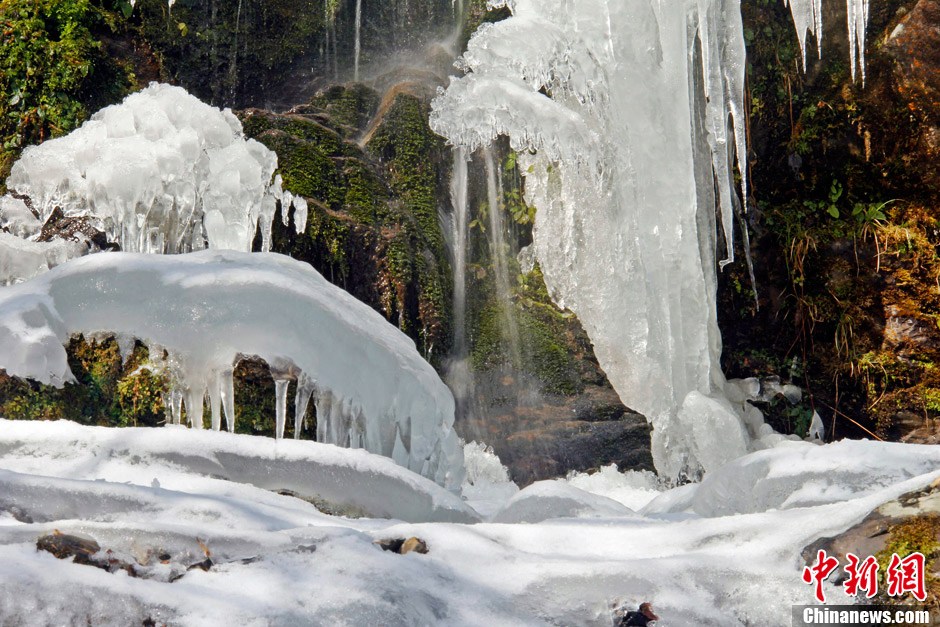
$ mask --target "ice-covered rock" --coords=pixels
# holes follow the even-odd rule
[[[239,120],[228,110],[223,111],[203,103],[181,88],[156,83],[126,98],[123,103],[104,108],[71,134],[26,149],[13,167],[7,183],[8,188],[30,199],[42,223],[60,206],[66,217],[87,216],[126,252],[177,253],[210,248],[249,251],[258,228],[262,231],[264,250],[270,246],[270,229],[279,200],[286,215],[293,198],[282,190],[280,179],[274,177],[278,156],[254,140],[245,140]],[[305,222],[306,208],[298,202],[296,224],[299,230]]]
[[[933,446],[844,440],[822,446],[801,442],[784,442],[773,449],[755,452],[732,462],[706,476],[692,498],[692,509],[701,516],[717,516],[814,506],[848,500],[872,493],[886,486],[937,470],[940,466],[940,447]]]
[[[179,423],[183,403],[193,427],[202,428],[203,401],[208,395],[214,429],[220,429],[223,409],[230,429],[234,427],[233,369],[242,356],[257,356],[267,361],[280,391],[276,404],[278,437],[283,435],[288,382],[296,381],[295,433],[299,433],[304,410],[311,398],[317,409],[317,440],[393,457],[397,463],[451,488],[459,488],[463,478],[463,455],[453,428],[454,398],[430,365],[419,355],[413,342],[376,312],[326,280],[308,265],[276,254],[204,251],[186,255],[98,254],[71,261],[27,282],[0,290],[0,364],[9,374],[58,385],[72,379],[63,345],[71,335],[104,332],[141,339],[169,373],[173,386],[167,398],[173,422]]]
[[[177,471],[289,493],[340,512],[349,511],[372,517],[392,518],[412,522],[477,522],[479,517],[455,495],[429,480],[399,467],[389,459],[362,451],[352,451],[314,442],[280,442],[243,435],[187,432],[177,428],[156,431],[144,428],[112,429],[82,426],[67,422],[13,422],[0,420],[0,446],[6,470],[0,470],[0,510],[17,512],[38,522],[69,519],[104,519],[126,512],[162,511],[173,508],[205,510],[202,515],[226,516],[225,503],[198,503],[199,499],[175,490],[175,483],[126,486],[115,479],[153,476],[172,466]],[[110,480],[103,485],[70,479],[79,465],[87,469],[89,457],[100,461],[95,474]],[[55,451],[56,462],[38,464],[32,456],[35,450]],[[150,468],[133,475],[127,467],[146,463]]]
[[[615,500],[579,489],[564,481],[541,481],[532,484],[515,495],[490,521],[497,523],[537,523],[556,518],[599,517],[628,517],[635,516],[634,512]]]

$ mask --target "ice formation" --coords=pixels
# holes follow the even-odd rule
[[[817,53],[822,56],[823,22],[822,0],[784,0],[784,3],[789,5],[801,48],[804,68],[806,66],[808,35],[813,34],[816,40]],[[865,74],[865,40],[869,14],[869,0],[846,0],[849,44],[852,77],[855,78],[859,71],[864,82]]]
[[[668,507],[646,516],[563,518],[530,524],[439,524],[327,515],[306,500],[273,492],[283,487],[302,497],[331,484],[361,502],[366,513],[377,503],[406,512],[421,499],[401,499],[399,489],[411,484],[416,496],[430,495],[439,507],[460,507],[459,500],[383,458],[311,443],[280,442],[214,432],[184,433],[178,429],[102,429],[67,422],[3,421],[0,430],[0,624],[76,624],[137,625],[149,617],[173,625],[611,625],[611,601],[652,599],[668,625],[789,625],[792,606],[813,603],[813,589],[800,578],[803,550],[820,538],[838,536],[882,504],[940,480],[940,448],[870,442],[786,446],[752,454],[720,472],[712,485],[690,484],[661,494],[653,504],[695,502],[696,492],[738,510],[750,497],[750,481],[759,480],[751,514],[707,516]],[[145,575],[136,578],[58,559],[36,548],[36,538],[54,532],[91,535],[102,547],[141,565]],[[375,540],[413,536],[426,540],[430,555],[397,555],[379,550]],[[829,603],[853,603],[838,580],[824,583]],[[488,460],[474,474],[499,479],[498,461]],[[187,568],[206,559],[199,540],[210,550],[214,566],[207,571]],[[336,467],[353,472],[352,480],[329,475]],[[768,482],[785,477],[766,499]],[[571,515],[563,508],[552,508],[551,515]]]
[[[294,203],[296,228],[302,232],[306,219],[306,202],[282,190],[280,178],[274,176],[278,156],[254,140],[244,138],[239,120],[228,110],[222,111],[196,99],[181,88],[154,83],[119,104],[103,109],[73,133],[26,149],[7,179],[8,188],[31,199],[39,221],[44,223],[58,206],[66,217],[87,216],[126,252],[177,253],[209,248],[250,251],[257,229],[262,230],[264,251],[269,249],[271,224],[280,200],[285,221],[289,207]]]
[[[316,408],[318,441],[390,456],[398,463],[447,487],[459,488],[463,477],[463,456],[453,429],[454,398],[432,368],[417,352],[413,342],[370,308],[327,281],[307,264],[274,254],[204,251],[186,255],[98,254],[71,261],[25,283],[0,290],[0,366],[12,375],[60,385],[72,379],[63,345],[71,335],[105,332],[143,341],[170,376],[173,386],[166,400],[174,423],[179,424],[183,405],[194,428],[202,428],[204,399],[208,395],[213,429],[220,429],[223,410],[232,429],[234,416],[233,369],[242,356],[257,356],[267,361],[277,384],[277,436],[284,435],[288,381],[296,381],[295,433],[300,431],[304,408],[312,398]]]
[[[363,451],[352,451],[314,442],[278,442],[246,435],[195,433],[179,428],[161,429],[129,428],[118,431],[102,427],[87,427],[64,421],[38,423],[0,420],[0,446],[4,458],[0,481],[0,512],[16,507],[38,520],[53,518],[87,518],[111,516],[119,512],[144,511],[158,497],[174,493],[178,500],[193,499],[182,492],[195,486],[201,481],[173,482],[172,472],[183,472],[200,477],[202,483],[227,481],[272,491],[286,491],[336,513],[353,512],[375,518],[390,518],[412,522],[477,522],[480,517],[457,496],[432,481],[401,468],[390,459]],[[114,489],[128,489],[129,497],[110,503],[79,485],[59,495],[58,486],[47,481],[25,495],[7,487],[20,481],[3,476],[5,472],[74,478],[80,468],[90,472],[89,458],[96,460],[95,476],[115,483]],[[131,489],[119,482],[136,475],[146,478],[145,486],[163,490]],[[36,450],[57,451],[55,463],[39,462],[31,457]],[[30,511],[40,500],[54,505],[60,513]],[[155,486],[149,478],[162,477]],[[307,525],[306,521],[298,520],[296,525]],[[212,505],[192,505],[196,509]]]
[[[710,470],[748,451],[749,440],[765,435],[759,421],[726,402],[726,383],[718,363],[722,343],[716,321],[716,266],[733,261],[733,226],[740,201],[734,185],[735,163],[741,176],[741,196],[747,197],[747,171],[740,164],[746,149],[743,100],[745,48],[739,0],[687,0],[627,3],[604,0],[490,0],[489,7],[509,6],[513,17],[478,29],[460,63],[466,75],[454,81],[433,103],[431,127],[455,144],[473,149],[487,146],[500,135],[507,135],[526,176],[526,200],[536,207],[534,251],[554,300],[576,312],[593,342],[598,359],[624,403],[646,415],[653,424],[653,458],[660,473],[670,477]],[[818,27],[817,3],[794,0],[791,6],[799,32]],[[716,265],[716,204],[726,245],[725,259]]]
[[[730,259],[734,214],[733,155],[744,154],[743,110],[744,42],[738,4],[733,1],[687,1],[679,4],[586,2],[518,0],[511,5],[513,17],[478,30],[462,60],[467,73],[435,101],[431,126],[457,144],[472,148],[485,147],[500,134],[508,135],[526,175],[527,200],[537,207],[534,249],[555,301],[577,313],[593,341],[597,356],[624,402],[649,417],[654,424],[653,448],[658,470],[671,476],[702,468],[689,434],[679,427],[676,416],[690,392],[721,396],[724,380],[717,362],[721,341],[715,320],[715,180]],[[723,446],[726,461],[744,451]],[[727,435],[715,428],[713,439],[723,441]]]
[[[555,481],[539,481],[518,492],[506,504],[492,519],[492,522],[505,524],[536,523],[551,519],[566,518],[623,518],[638,517],[633,511],[616,501],[607,497],[590,493],[565,482]]]

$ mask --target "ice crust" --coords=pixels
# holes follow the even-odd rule
[[[747,188],[744,94],[745,47],[739,0],[678,0],[674,2],[615,2],[607,0],[490,0],[489,7],[508,6],[511,18],[479,28],[458,64],[466,74],[452,81],[432,104],[431,127],[458,146],[484,148],[501,135],[508,136],[526,180],[526,201],[537,208],[533,248],[554,301],[576,312],[593,342],[598,359],[624,403],[646,416],[653,423],[652,450],[657,470],[666,477],[697,476],[768,442],[752,442],[769,435],[745,404],[728,402],[725,380],[718,363],[722,343],[716,321],[716,267],[733,261],[734,224]],[[808,27],[821,34],[818,0],[792,2],[791,6],[802,44]],[[723,260],[716,262],[716,205],[726,245]],[[853,42],[862,51],[864,23],[856,19]],[[864,17],[866,7],[860,0],[853,15]],[[740,191],[734,185],[736,166],[741,178]]]
[[[282,189],[280,177],[274,177],[278,156],[255,140],[244,138],[240,121],[227,109],[223,111],[203,103],[179,87],[153,83],[148,88],[127,97],[123,103],[104,108],[71,134],[26,149],[12,169],[7,188],[30,198],[43,223],[58,206],[66,217],[87,216],[125,252],[178,253],[210,248],[250,251],[257,229],[261,229],[263,251],[270,248],[270,228],[280,201],[284,218],[295,199]],[[299,233],[306,226],[306,202],[296,198],[295,223]],[[0,210],[4,216],[11,197],[5,198]],[[6,274],[7,281],[30,278]]]
[[[214,510],[220,519],[231,515],[224,500],[199,502],[185,491],[186,487],[166,477],[169,468],[201,477],[203,481],[227,481],[273,491],[286,491],[308,501],[327,504],[339,512],[348,511],[375,518],[390,518],[411,522],[478,522],[480,517],[457,496],[431,481],[399,466],[387,458],[362,451],[351,451],[315,442],[276,441],[235,434],[192,433],[179,427],[156,431],[144,428],[112,429],[80,426],[70,422],[32,424],[0,420],[0,449],[6,470],[0,470],[0,511],[15,510],[37,522],[67,519],[101,519],[124,513],[163,511],[167,502],[177,501],[176,508]],[[163,480],[148,486],[128,486],[117,482],[128,475],[129,456],[135,456],[137,466],[146,463],[153,477],[163,475]],[[107,482],[99,487],[71,479],[79,467],[87,467],[89,458],[99,460],[96,473]],[[38,463],[33,457],[35,450],[59,450],[54,464]],[[303,524],[302,517],[293,522]]]
[[[788,477],[778,496],[758,504],[756,512],[706,517],[690,509],[597,518],[556,518],[529,524],[456,524],[326,515],[304,499],[271,492],[284,487],[302,496],[314,485],[330,485],[333,467],[357,469],[342,487],[352,496],[395,507],[409,484],[419,494],[437,493],[438,508],[453,502],[444,491],[379,457],[325,445],[268,440],[213,432],[186,433],[179,429],[104,429],[59,422],[0,422],[0,500],[8,499],[0,508],[0,624],[72,625],[132,625],[149,618],[172,625],[558,625],[610,627],[610,604],[653,600],[663,621],[673,625],[783,625],[789,623],[793,604],[813,604],[813,587],[802,583],[803,549],[820,538],[837,536],[884,503],[940,479],[938,448],[865,442],[785,445],[743,457],[737,469],[754,464],[767,472],[741,477],[730,470],[722,477],[728,491],[718,500],[747,498],[748,481]],[[145,563],[153,575],[182,574],[173,584],[165,577],[135,578],[57,559],[36,549],[36,538],[54,531],[86,534],[117,554]],[[379,549],[374,540],[415,536],[428,542],[428,555],[399,555]],[[693,501],[703,482],[664,492],[654,503]],[[853,603],[837,581],[825,582],[828,603]],[[186,567],[206,559],[200,542],[212,552],[209,572]],[[499,481],[500,470],[486,461],[480,475]],[[168,554],[174,572],[156,558]],[[630,476],[626,482],[644,485],[640,477]],[[240,467],[248,483],[234,475]]]
[[[532,484],[514,495],[508,502],[490,521],[497,523],[511,524],[526,523],[537,523],[552,519],[567,518],[612,518],[637,517],[633,511],[613,499],[582,490],[568,483],[557,481],[541,481]]]
[[[303,409],[312,399],[317,413],[317,440],[392,457],[397,463],[455,490],[463,480],[463,454],[453,429],[454,397],[407,337],[368,306],[328,282],[307,264],[270,253],[247,254],[230,251],[204,251],[185,255],[149,255],[126,253],[104,253],[76,259],[24,283],[0,290],[0,365],[8,374],[57,385],[73,380],[63,345],[72,335],[115,334],[126,347],[131,337],[146,343],[155,365],[168,373],[173,385],[166,398],[172,422],[179,424],[184,405],[191,425],[202,429],[204,400],[208,396],[213,429],[220,429],[223,410],[230,430],[234,427],[233,369],[243,356],[257,356],[268,362],[277,385],[277,437],[284,435],[288,382],[296,389],[295,433],[299,432]]]

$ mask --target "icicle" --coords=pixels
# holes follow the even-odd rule
[[[847,4],[848,27],[852,77],[854,81],[859,67],[863,84],[866,78],[866,64],[865,57],[867,24],[869,19],[869,0],[846,0]]]
[[[219,376],[219,385],[221,400],[225,415],[228,432],[235,433],[235,428],[234,385],[234,370],[223,370]]]
[[[201,383],[194,387],[187,387],[185,394],[185,402],[188,419],[191,427],[195,429],[200,430],[204,428],[203,422],[204,404],[206,393],[206,389]]]
[[[168,418],[171,424],[176,425],[180,425],[181,423],[183,396],[181,391],[177,388],[173,386],[167,394],[168,400],[165,404],[168,410]]]
[[[276,404],[276,439],[283,439],[286,424],[287,406],[287,395],[289,383],[289,379],[275,378]]]
[[[294,198],[294,211],[295,231],[298,235],[305,233],[307,223],[309,210],[307,200],[300,196]]]
[[[294,439],[300,439],[301,433],[305,425],[304,419],[310,399],[316,389],[315,383],[305,374],[301,373],[298,380],[295,398],[294,435]]]
[[[317,434],[316,441],[323,443],[332,443],[332,435],[330,432],[330,415],[332,411],[333,398],[332,393],[328,390],[319,390],[315,402],[315,406],[317,417]]]
[[[817,51],[821,59],[822,49],[822,0],[784,0],[784,4],[789,6],[801,49],[803,66],[805,69],[807,60],[807,40],[809,34],[813,34],[816,39]]]
[[[208,393],[210,405],[211,417],[211,427],[213,431],[220,431],[222,419],[221,414],[221,396],[222,378],[221,373],[213,373],[208,389]]]

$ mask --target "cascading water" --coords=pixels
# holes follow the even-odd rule
[[[362,0],[356,0],[355,13],[355,29],[354,52],[354,73],[353,80],[357,82],[359,81],[359,75],[361,48],[362,7],[361,4]]]
[[[458,401],[466,397],[472,385],[471,375],[467,361],[467,281],[466,277],[469,234],[469,170],[467,150],[461,147],[453,149],[453,164],[450,189],[451,202],[454,210],[452,225],[454,287],[453,299],[454,327],[453,348],[448,376],[448,381]]]
[[[496,291],[499,305],[502,336],[507,338],[513,365],[517,367],[521,364],[521,351],[519,330],[515,315],[515,307],[513,302],[510,275],[506,260],[508,255],[512,253],[506,235],[499,196],[502,188],[495,161],[492,148],[488,146],[483,150],[487,181],[489,229],[487,235],[495,276]]]

